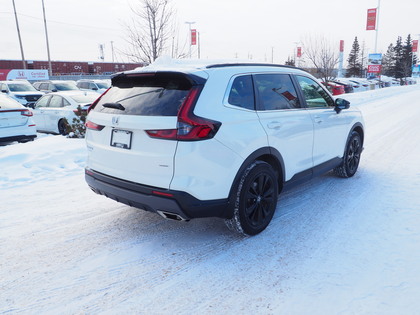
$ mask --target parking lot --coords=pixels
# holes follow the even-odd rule
[[[348,99],[362,110],[366,121],[367,135],[359,171],[351,180],[343,180],[328,174],[280,195],[274,219],[266,231],[254,237],[241,237],[227,230],[221,219],[198,219],[187,222],[168,221],[155,214],[137,210],[92,193],[85,183],[83,170],[86,159],[85,140],[39,133],[35,141],[21,144],[13,143],[0,147],[0,191],[2,203],[0,214],[0,280],[0,313],[17,313],[21,314],[52,313],[68,314],[125,313],[156,314],[166,313],[189,314],[193,313],[290,314],[333,314],[340,313],[415,314],[420,307],[418,296],[420,288],[420,233],[418,158],[420,154],[418,143],[420,108],[417,103],[420,96],[420,87],[413,85],[351,94]]]

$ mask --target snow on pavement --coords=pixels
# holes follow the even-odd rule
[[[42,134],[35,142],[0,146],[0,314],[81,314],[113,313],[162,314],[223,313],[268,314],[418,314],[420,309],[420,170],[419,166],[420,102],[420,86],[402,86],[344,96],[363,111],[366,123],[365,148],[358,173],[351,179],[337,178],[330,173],[280,195],[276,214],[266,231],[254,237],[243,238],[228,231],[220,219],[197,219],[187,223],[164,220],[159,216],[120,204],[91,192],[84,181],[83,168],[86,157],[84,141]]]

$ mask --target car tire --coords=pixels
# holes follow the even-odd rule
[[[255,161],[244,171],[240,179],[238,187],[234,192],[234,201],[233,217],[224,221],[230,230],[247,235],[255,235],[263,231],[269,224],[274,214],[277,205],[278,191],[278,182],[275,171],[268,163],[260,161]]]
[[[60,119],[58,123],[58,130],[60,135],[66,135],[68,134],[67,129],[68,124],[66,120],[67,119]]]
[[[354,131],[351,134],[347,144],[343,158],[343,162],[340,166],[336,167],[333,171],[337,176],[345,178],[352,177],[357,171],[360,160],[362,149],[362,143],[361,138],[358,132]]]

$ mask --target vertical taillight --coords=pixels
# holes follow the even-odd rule
[[[222,123],[197,116],[193,113],[194,107],[202,90],[202,86],[193,86],[184,101],[178,113],[177,129],[148,130],[146,131],[149,136],[153,138],[159,138],[169,140],[192,141],[203,140],[213,138]]]

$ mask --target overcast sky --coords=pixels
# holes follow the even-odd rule
[[[178,20],[180,44],[185,43],[188,35],[188,26],[185,21],[197,22],[192,26],[200,32],[202,58],[236,58],[247,59],[251,57],[256,61],[271,61],[272,55],[275,63],[284,63],[288,56],[293,56],[295,47],[307,37],[325,36],[338,49],[340,39],[345,41],[344,59],[346,60],[356,35],[360,44],[365,43],[367,53],[374,53],[375,31],[366,31],[366,19],[367,9],[377,7],[379,0],[258,0],[171,0]],[[139,0],[44,0],[46,11],[51,56],[51,60],[74,61],[99,61],[99,44],[105,44],[105,61],[112,61],[111,42],[113,42],[115,54],[115,61],[129,61],[119,52],[126,48],[124,22],[134,17],[129,7],[138,4]],[[409,33],[418,40],[420,32],[420,0],[381,0],[379,20],[378,52],[385,52],[390,43],[395,43],[397,36],[402,36],[404,40]],[[26,60],[47,60],[47,54],[41,0],[15,0],[25,56]],[[12,0],[0,0],[0,59],[21,59]],[[167,52],[170,56],[170,42]]]

